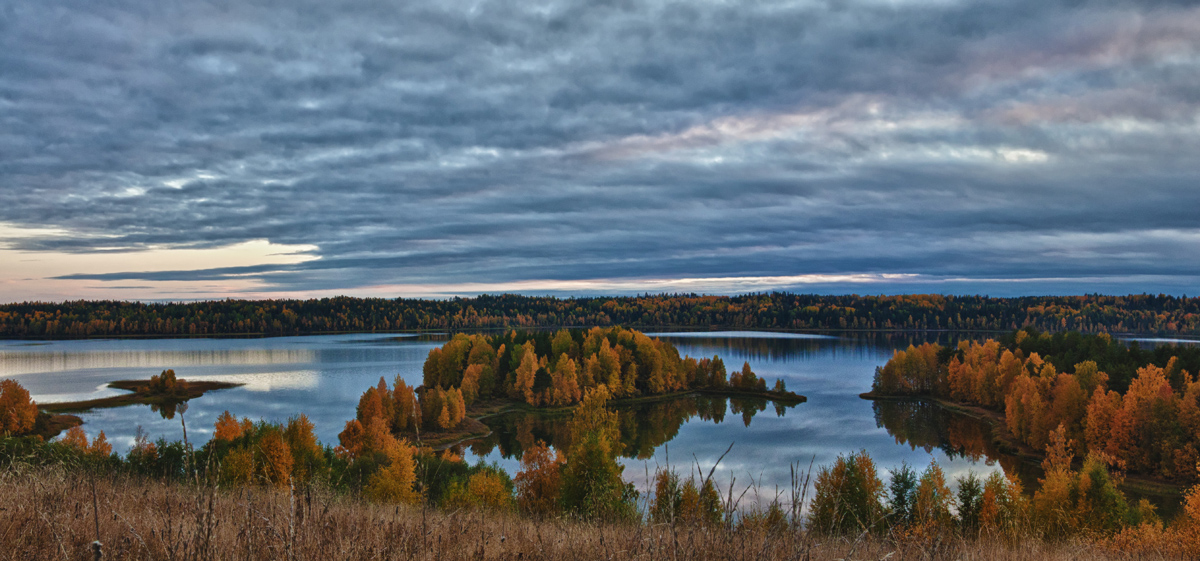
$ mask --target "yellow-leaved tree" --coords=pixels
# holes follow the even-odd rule
[[[388,434],[382,451],[387,460],[387,465],[372,474],[364,490],[365,497],[378,502],[412,504],[419,502],[421,497],[414,487],[416,479],[414,455],[413,450],[406,441],[396,439]]]

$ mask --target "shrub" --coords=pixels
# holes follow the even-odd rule
[[[651,521],[658,523],[674,523],[678,518],[681,496],[681,489],[678,475],[671,470],[659,469],[655,475],[654,497],[650,507],[650,513]]]
[[[979,528],[979,518],[983,489],[982,483],[973,471],[964,476],[957,479],[958,489],[957,493],[960,527],[964,534],[972,533]]]
[[[481,468],[467,478],[465,486],[461,480],[453,483],[445,494],[442,503],[443,507],[452,509],[465,508],[481,509],[499,511],[505,511],[513,509],[512,483],[503,472],[497,468]]]
[[[931,462],[927,469],[922,473],[916,489],[913,505],[913,515],[915,526],[922,535],[931,537],[945,534],[952,529],[953,517],[951,510],[954,505],[954,498],[946,484],[944,473],[936,462]]]
[[[892,472],[890,479],[890,490],[891,494],[890,511],[893,526],[906,527],[912,523],[913,517],[913,506],[917,483],[917,475],[907,463],[902,463],[900,467]]]
[[[631,485],[625,483],[622,478],[623,467],[616,461],[618,428],[616,414],[605,409],[608,397],[607,388],[599,385],[585,396],[572,421],[572,444],[562,471],[562,487],[560,500],[565,510],[589,519],[599,518],[606,519],[629,518],[634,514],[632,499],[635,494]]]
[[[815,484],[815,494],[810,513],[810,524],[814,531],[832,534],[854,533],[881,528],[885,512],[882,500],[884,496],[883,484],[878,478],[875,464],[864,450],[847,456],[840,455],[832,467],[824,466],[820,469]]]

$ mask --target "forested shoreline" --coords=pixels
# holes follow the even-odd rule
[[[1124,472],[1190,484],[1197,481],[1200,465],[1200,347],[1161,346],[1148,350],[1114,341],[1108,334],[1084,335],[1077,332],[1041,333],[1027,328],[997,340],[963,341],[954,349],[930,343],[896,351],[888,363],[877,369],[872,391],[863,397],[931,397],[999,412],[1015,439],[1037,451],[1047,448],[1057,434],[1069,444],[1077,461],[1098,461]]]
[[[1153,295],[1104,296],[1098,295],[995,298],[980,296],[909,295],[891,296],[830,296],[776,292],[729,297],[685,294],[620,297],[559,298],[504,294],[442,300],[337,297],[305,300],[232,300],[162,303],[113,301],[27,302],[0,305],[0,337],[44,339],[102,337],[271,336],[358,332],[449,331],[520,328],[601,327],[661,328],[844,331],[928,330],[1006,332],[1031,326],[1040,330],[1200,336],[1200,298]]]

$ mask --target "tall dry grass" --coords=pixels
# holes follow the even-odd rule
[[[466,510],[446,512],[416,507],[374,505],[317,488],[276,490],[246,487],[231,490],[123,476],[99,476],[94,480],[78,471],[15,465],[0,474],[0,559],[93,559],[92,542],[99,536],[105,559],[264,559],[447,559],[593,560],[598,559],[733,559],[737,560],[874,559],[968,559],[984,561],[1018,559],[1163,559],[1152,551],[1128,558],[1102,551],[1085,542],[957,540],[934,544],[899,543],[878,537],[836,538],[813,536],[801,530],[777,531],[639,524],[593,524],[564,519],[533,519],[516,514]]]

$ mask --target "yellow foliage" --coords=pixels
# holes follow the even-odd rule
[[[947,537],[954,528],[954,520],[950,509],[953,502],[953,497],[946,483],[944,472],[936,462],[932,462],[919,479],[913,504],[913,523],[907,530],[907,539],[915,542],[929,541]]]
[[[538,361],[531,341],[524,346],[524,350],[521,361],[515,373],[515,383],[512,392],[512,397],[523,400],[532,405],[537,406],[538,404],[537,396],[533,393],[533,386],[535,379],[536,372],[538,368]]]
[[[364,495],[371,500],[384,503],[416,504],[420,499],[420,495],[415,491],[414,486],[416,480],[415,471],[415,465],[412,448],[404,441],[399,442],[392,440],[387,450],[384,451],[390,463],[372,475],[364,489]]]
[[[249,449],[240,448],[231,451],[223,460],[220,466],[220,481],[229,485],[246,484],[251,483],[254,473],[254,455]]]
[[[478,395],[479,387],[479,380],[484,368],[482,364],[471,364],[464,370],[462,383],[460,388],[466,404],[472,404]]]
[[[372,419],[380,418],[384,418],[384,409],[381,397],[376,387],[371,387],[361,396],[357,410],[357,419],[365,425],[369,425]]]
[[[301,451],[311,453],[320,453],[320,448],[314,430],[314,424],[309,420],[305,414],[302,413],[296,417],[289,419],[285,429],[285,436],[290,448],[294,451]]]
[[[512,496],[503,479],[498,474],[488,471],[481,471],[470,476],[465,486],[459,483],[452,484],[445,495],[442,506],[449,509],[470,508],[476,508],[492,510],[510,510],[513,506]]]
[[[313,475],[312,471],[323,461],[322,450],[313,431],[314,426],[304,413],[289,419],[284,432],[285,439],[293,456],[293,475],[299,482],[308,482]]]
[[[395,441],[395,437],[389,432],[387,423],[381,418],[376,417],[369,420],[365,427],[363,434],[363,452],[386,452]]]

